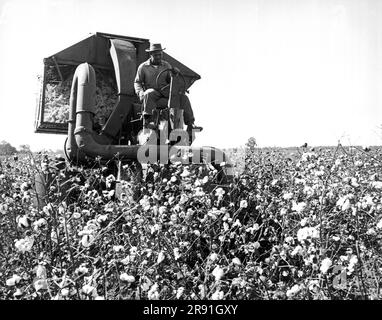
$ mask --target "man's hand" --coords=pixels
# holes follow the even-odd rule
[[[139,98],[140,102],[143,102],[144,96],[144,91],[140,91],[139,94]]]

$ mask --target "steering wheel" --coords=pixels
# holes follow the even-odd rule
[[[160,78],[164,73],[169,71],[172,75],[173,76],[180,75],[180,77],[183,83],[183,87],[181,91],[184,92],[186,91],[186,83],[185,79],[183,75],[180,71],[178,72],[175,71],[174,68],[169,68],[162,70],[158,75],[156,79],[156,87],[160,89],[157,90],[164,96],[166,96],[166,93],[165,95],[164,90],[168,88],[170,85],[171,84],[164,85],[166,86],[159,87],[159,80]]]

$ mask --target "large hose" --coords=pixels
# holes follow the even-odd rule
[[[87,63],[82,63],[77,68],[74,75],[71,89],[68,134],[67,155],[71,161],[80,162],[84,161],[86,157],[94,158],[99,157],[104,160],[108,160],[117,157],[120,159],[137,159],[137,153],[140,145],[126,146],[106,144],[101,144],[102,140],[93,130],[93,119],[95,112],[96,80],[94,68]]]

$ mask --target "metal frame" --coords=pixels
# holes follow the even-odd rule
[[[116,38],[130,41],[137,42],[142,42],[140,43],[148,42],[149,40],[149,39],[133,37],[126,36],[113,34],[98,32],[97,32],[93,35],[100,36],[107,38]]]
[[[87,48],[85,41],[89,40],[89,45],[95,45],[95,51],[98,47],[97,37],[103,38],[106,40],[101,40],[101,45],[102,50],[105,49],[105,45],[102,41],[107,41],[109,42],[113,39],[118,39],[127,41],[131,41],[137,50],[136,63],[136,67],[148,58],[148,53],[144,50],[149,47],[149,39],[112,34],[99,32],[95,32],[84,39],[50,56],[43,59],[44,67],[42,90],[38,104],[38,108],[37,117],[35,121],[35,133],[67,134],[68,130],[68,123],[57,123],[44,121],[45,102],[47,74],[48,66],[54,66],[57,68],[59,75],[62,81],[62,77],[59,66],[64,65],[78,66],[80,64],[87,61],[78,61],[85,58],[86,54],[79,59],[74,58],[75,56],[71,55],[71,51],[78,53]],[[200,75],[199,75],[169,55],[165,53],[165,57],[172,65],[180,68],[185,76],[187,84],[187,88],[191,86],[194,81],[200,79]],[[95,69],[114,70],[114,65],[110,56],[110,65],[109,65],[107,56],[109,53],[102,59],[93,62],[89,62]],[[129,104],[130,104],[136,100],[135,94],[132,91]],[[118,98],[126,99],[125,95]],[[97,64],[106,62],[104,65]],[[95,52],[96,56],[98,53],[96,50]],[[130,70],[135,73],[136,71]],[[110,125],[105,127],[110,127]]]
[[[67,134],[68,128],[68,123],[57,123],[44,121],[45,101],[46,83],[47,85],[46,78],[47,66],[48,64],[44,58],[44,66],[42,87],[42,91],[40,94],[40,98],[38,102],[38,117],[35,123],[35,133],[61,134]]]

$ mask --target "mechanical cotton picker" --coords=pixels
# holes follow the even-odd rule
[[[196,135],[183,130],[183,118],[182,111],[177,103],[177,95],[188,90],[194,82],[201,78],[198,74],[165,52],[163,58],[178,71],[168,70],[171,77],[169,88],[170,93],[168,105],[157,108],[154,113],[155,128],[144,128],[141,113],[143,108],[134,91],[134,79],[139,64],[148,59],[148,54],[145,50],[150,46],[150,41],[146,39],[102,33],[98,32],[55,54],[44,59],[44,70],[35,126],[35,132],[67,135],[64,146],[64,151],[67,161],[76,166],[82,165],[90,167],[97,161],[108,163],[115,161],[119,176],[121,176],[120,168],[126,164],[135,164],[138,171],[149,163],[159,163],[164,165],[177,161],[187,164],[202,164],[209,163],[217,168],[225,180],[233,175],[229,160],[222,150],[212,147],[191,147]]]

